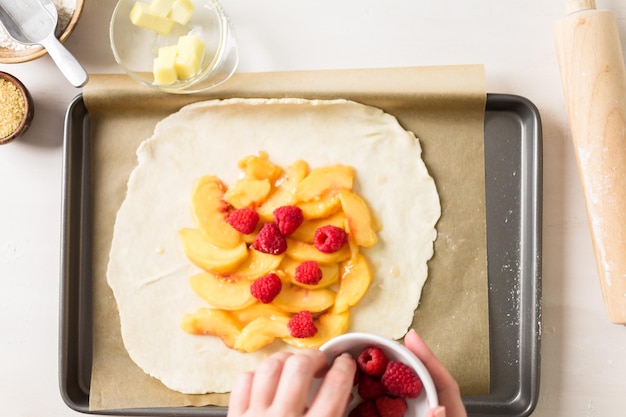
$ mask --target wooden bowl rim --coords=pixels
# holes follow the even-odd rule
[[[6,72],[0,71],[0,79],[3,79],[15,85],[23,96],[25,105],[24,112],[24,116],[19,125],[13,133],[6,137],[0,139],[0,145],[8,143],[12,141],[24,133],[29,127],[33,117],[34,111],[34,103],[29,91],[23,83],[16,77]]]
[[[19,63],[31,61],[47,54],[47,51],[41,46],[36,46],[30,47],[23,50],[17,51],[6,48],[0,47],[0,63]],[[69,22],[59,37],[59,41],[63,42],[70,36],[83,12],[84,4],[84,0],[76,0],[76,6]]]

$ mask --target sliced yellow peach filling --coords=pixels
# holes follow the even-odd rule
[[[267,154],[261,152],[257,155],[246,156],[237,164],[243,175],[228,187],[217,176],[207,175],[198,180],[191,197],[191,212],[196,227],[179,230],[184,251],[189,260],[204,271],[189,278],[192,290],[207,303],[206,307],[184,316],[181,327],[190,334],[218,336],[228,347],[243,352],[253,352],[277,340],[301,348],[318,347],[331,338],[346,332],[349,326],[350,309],[359,303],[371,285],[373,276],[369,263],[360,249],[374,246],[377,242],[378,225],[365,199],[354,192],[355,172],[352,167],[339,164],[311,169],[306,161],[297,160],[284,169],[270,161]],[[273,211],[284,206],[296,206],[302,215],[295,231],[287,236],[274,236],[283,243],[280,251],[266,250],[273,244],[272,239],[256,245],[261,225],[277,221]],[[316,230],[326,226],[337,228],[347,237],[335,251],[322,251],[315,240]],[[229,223],[229,213],[243,209],[253,209],[258,215],[258,224],[253,225],[254,233],[243,235]],[[269,274],[276,274],[280,279],[279,288],[271,300],[256,297],[251,289],[252,284]],[[288,325],[291,318],[304,310],[312,314],[315,332],[305,336],[291,334]],[[297,281],[295,271],[302,262],[314,262],[318,264],[321,277],[312,284]]]

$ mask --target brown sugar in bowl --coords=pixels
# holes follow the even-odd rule
[[[30,125],[34,114],[34,107],[32,98],[26,87],[15,77],[10,74],[4,72],[0,72],[0,145],[8,143],[12,141],[24,133]]]
[[[6,47],[0,46],[0,63],[12,64],[13,63],[19,63],[31,61],[43,56],[47,53],[46,49],[39,45],[33,45],[24,49],[16,50]],[[74,30],[82,13],[84,5],[84,0],[76,0],[74,8],[65,27],[57,27],[56,33],[59,41],[63,43],[70,35]],[[63,24],[59,16],[59,24]]]

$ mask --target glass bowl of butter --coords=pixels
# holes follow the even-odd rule
[[[228,80],[235,71],[238,63],[238,54],[234,30],[229,18],[217,0],[120,0],[116,6],[110,22],[110,36],[112,52],[116,60],[128,75],[140,83],[165,92],[182,94],[206,91]]]

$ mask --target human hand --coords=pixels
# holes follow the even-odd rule
[[[343,415],[350,398],[357,364],[349,354],[342,354],[330,365],[324,353],[316,349],[308,349],[294,354],[283,352],[272,355],[261,363],[255,371],[242,374],[235,383],[230,398],[227,417],[274,417],[278,416],[293,417],[307,416],[312,417],[335,417]],[[323,378],[320,388],[307,409],[307,402],[310,388],[315,377]]]
[[[412,328],[405,337],[404,342],[406,347],[418,357],[430,373],[437,391],[440,406],[430,409],[426,417],[467,417],[467,413],[463,404],[458,384],[452,376],[424,342]]]

